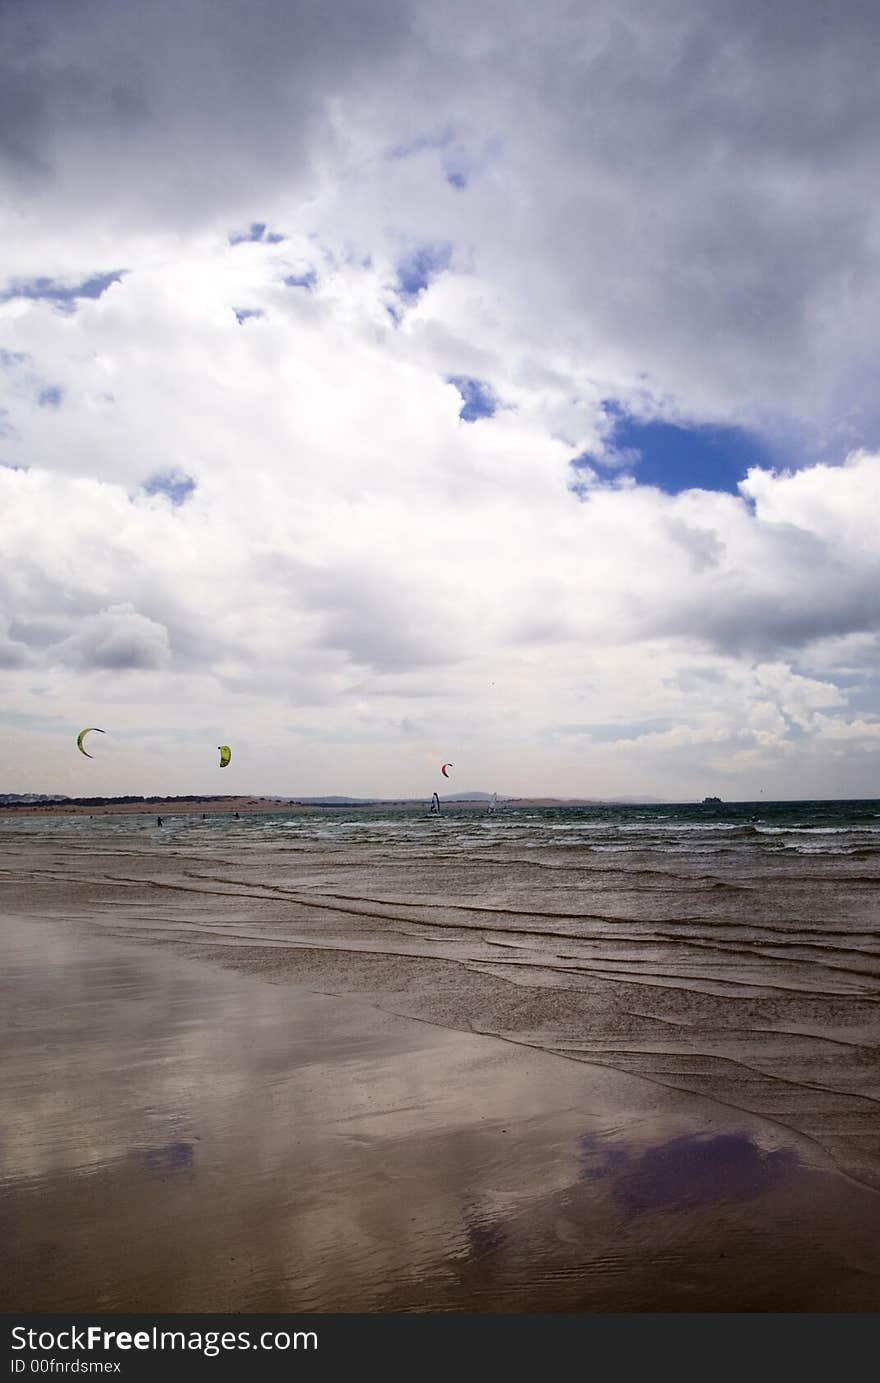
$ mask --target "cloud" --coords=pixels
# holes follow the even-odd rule
[[[550,2],[540,24],[522,0],[476,14],[453,1],[442,24],[427,3],[387,0],[380,6],[225,2],[206,25],[196,0],[148,9],[134,29],[111,0],[38,1],[4,13],[8,175],[23,190],[25,222],[48,192],[76,241],[89,225],[117,239],[147,227],[209,230],[223,217],[225,238],[271,250],[280,233],[268,227],[305,219],[343,255],[355,243],[401,272],[400,290],[412,297],[428,279],[414,248],[400,263],[399,245],[467,247],[485,305],[491,303],[498,333],[484,320],[477,329],[505,353],[512,337],[547,366],[560,351],[579,360],[574,378],[616,383],[621,401],[674,399],[680,412],[697,420],[794,426],[806,414],[837,430],[855,426],[870,443],[877,414],[852,382],[870,360],[875,280],[873,158],[880,118],[868,99],[877,16],[854,0],[839,7],[837,24],[827,26],[819,2],[775,5],[772,24],[764,6],[686,3],[664,12],[642,0],[598,0],[587,12]],[[25,235],[37,250],[45,240],[45,218]],[[458,187],[476,162],[483,170],[463,198]],[[237,216],[248,203],[264,208],[259,216]]]
[[[847,789],[874,790],[880,608],[876,533],[880,424],[873,377],[879,280],[874,164],[880,118],[871,99],[877,15],[845,3],[827,26],[819,4],[653,6],[642,0],[574,6],[380,4],[224,0],[208,22],[196,1],[136,8],[103,0],[36,0],[0,16],[0,166],[8,201],[0,314],[1,657],[18,714],[61,714],[69,702],[107,705],[123,723],[172,722],[181,736],[218,721],[250,738],[255,790],[280,790],[285,746],[296,735],[303,792],[418,792],[439,743],[502,791],[703,793],[709,768],[747,795],[757,771],[791,795],[816,791],[833,761]],[[181,741],[173,769],[186,792],[187,746]],[[387,746],[388,779],[376,782],[376,744]],[[32,770],[52,789],[50,752]]]
[[[389,0],[368,15],[355,0],[342,0],[329,11],[315,0],[255,0],[254,4],[227,3],[217,6],[208,23],[199,0],[149,7],[133,24],[130,8],[110,0],[39,0],[33,5],[5,5],[0,30],[1,153],[9,176],[25,193],[42,194],[48,186],[79,214],[114,203],[111,218],[118,224],[191,224],[216,211],[233,224],[259,224],[257,217],[240,217],[242,203],[275,186],[280,177],[293,184],[308,168],[312,129],[330,115],[333,99],[369,72],[376,81],[406,45],[409,5]]]
[[[10,627],[10,621],[4,617],[0,631],[0,666],[8,669],[25,667],[31,662],[31,651],[26,641],[16,637]]]
[[[111,606],[95,615],[87,617],[80,622],[77,632],[50,650],[50,658],[79,669],[92,668],[117,671],[158,669],[166,665],[171,658],[167,631],[162,626],[138,613],[130,603]]]

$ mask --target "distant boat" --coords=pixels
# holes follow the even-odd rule
[[[712,804],[722,804],[722,799],[716,796],[708,796],[703,799],[703,805]]]

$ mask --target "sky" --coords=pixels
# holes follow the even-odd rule
[[[581,0],[441,0],[154,0],[9,0],[0,10],[0,729],[4,792],[418,796],[473,789],[508,795],[738,799],[877,796],[880,791],[880,388],[880,203],[876,198],[880,9],[856,0]],[[103,727],[89,761],[74,746],[83,725]],[[232,764],[220,771],[217,744],[231,744]]]

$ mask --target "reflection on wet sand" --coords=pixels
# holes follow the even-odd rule
[[[764,1150],[745,1133],[735,1132],[712,1135],[683,1135],[633,1153],[624,1145],[609,1146],[601,1139],[587,1134],[581,1141],[585,1180],[612,1178],[612,1195],[633,1214],[663,1207],[670,1210],[729,1201],[747,1200],[780,1186],[798,1165],[797,1154],[789,1147]]]
[[[352,818],[272,815],[241,822],[179,820],[158,832],[148,817],[0,822],[3,903],[12,913],[42,916],[323,993],[358,996],[393,1014],[487,1035],[639,1076],[667,1090],[685,1091],[801,1134],[828,1155],[838,1169],[880,1192],[880,1062],[876,1045],[880,978],[875,899],[880,875],[880,829],[873,804],[825,805],[801,806],[778,809],[777,825],[758,832],[752,825],[675,818],[675,813],[513,812],[503,820],[443,816],[443,829],[411,814],[355,813]]]
[[[4,1035],[0,1215],[5,1249],[0,1290],[5,1308],[41,1310],[875,1310],[880,1308],[880,1196],[836,1174],[815,1144],[770,1124],[637,1079],[499,1041],[393,1017],[351,1000],[332,999],[31,919],[2,921]]]

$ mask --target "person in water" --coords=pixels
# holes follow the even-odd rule
[[[163,824],[163,819],[161,816],[157,816],[157,822],[158,826],[162,826]]]

